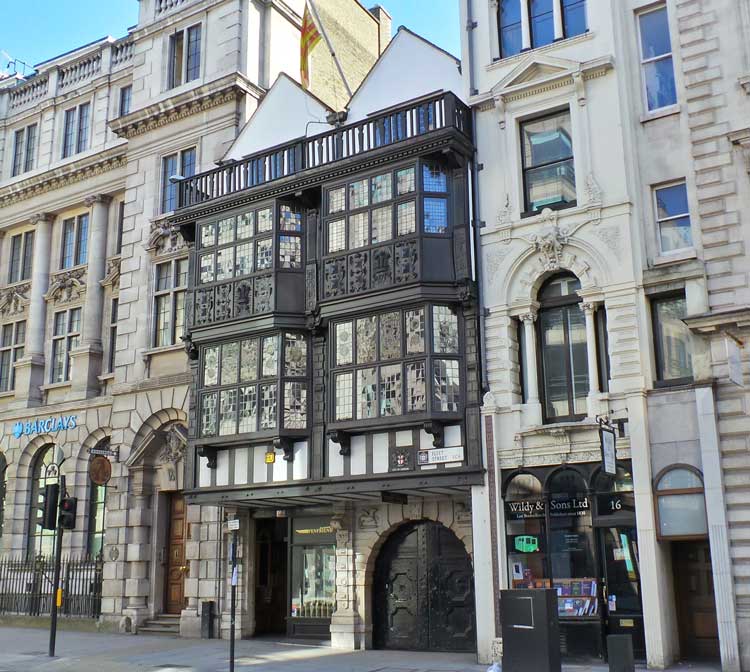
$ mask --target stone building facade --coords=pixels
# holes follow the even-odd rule
[[[102,621],[133,632],[162,612],[171,611],[184,634],[196,634],[200,576],[216,558],[218,509],[184,506],[184,448],[187,436],[189,372],[183,341],[188,248],[166,219],[176,205],[174,177],[191,175],[220,161],[242,125],[282,71],[299,78],[299,40],[304,2],[267,0],[141,0],[138,22],[123,39],[107,38],[39,64],[31,77],[6,76],[0,83],[0,448],[3,476],[2,550],[6,555],[31,557],[51,552],[52,537],[35,524],[37,500],[49,462],[60,463],[70,493],[78,497],[78,525],[65,541],[65,553],[97,557],[103,564]],[[345,14],[347,23],[329,26],[333,45],[343,57],[344,84],[327,48],[316,49],[311,58],[311,90],[335,110],[343,88],[357,87],[390,35],[390,18],[380,9],[371,14],[354,0],[320,0],[321,20]],[[87,463],[95,453],[109,455],[113,476],[105,489],[91,486]],[[355,52],[357,67],[347,58]]]
[[[702,0],[531,3],[526,0],[462,0],[464,82],[475,110],[479,197],[475,214],[480,227],[486,370],[489,386],[483,408],[486,449],[494,460],[493,529],[498,587],[556,587],[565,654],[603,655],[602,634],[631,633],[637,655],[656,668],[696,656],[714,656],[725,670],[750,669],[750,638],[747,627],[747,357],[746,350],[748,162],[748,88],[749,3]],[[603,417],[615,427],[618,473],[614,479],[603,474],[598,422]]]

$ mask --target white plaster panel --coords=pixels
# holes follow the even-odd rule
[[[247,484],[248,480],[248,465],[250,448],[238,448],[233,451],[235,459],[234,468],[234,484],[239,485]]]
[[[351,438],[351,444],[350,467],[351,475],[360,475],[366,473],[366,436],[355,436]]]
[[[328,445],[328,475],[331,477],[343,476],[344,472],[344,460],[343,456],[339,454],[340,448],[340,444],[332,442],[329,438]]]
[[[288,480],[288,462],[283,459],[283,453],[276,453],[276,459],[273,465],[272,476],[274,482],[282,482]]]
[[[396,433],[396,446],[401,447],[407,446],[411,446],[413,442],[412,433],[411,431],[400,431]]]
[[[422,450],[427,450],[433,448],[433,437],[424,430],[420,430],[419,441],[419,448]]]
[[[209,487],[211,484],[211,471],[208,466],[208,459],[205,457],[199,457],[199,487]]]
[[[450,426],[446,426],[444,430],[444,445],[447,447],[461,446],[461,425],[452,425]]]
[[[265,483],[267,480],[267,470],[265,460],[266,446],[255,446],[253,449],[253,483]]]
[[[388,434],[386,433],[373,434],[373,473],[384,473],[388,472]]]
[[[217,452],[216,483],[217,486],[226,486],[229,482],[229,462],[231,451],[226,450],[222,450]]]
[[[293,471],[292,480],[305,480],[308,476],[308,445],[306,441],[294,443],[294,452]]]

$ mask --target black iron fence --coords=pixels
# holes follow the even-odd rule
[[[32,559],[0,557],[0,614],[10,614],[36,616],[42,616],[50,613],[54,594],[53,586],[54,560],[52,556],[40,556]],[[70,556],[63,558],[61,568],[62,604],[58,613],[63,616],[90,618],[98,618],[101,613],[103,566],[102,558],[78,557]]]

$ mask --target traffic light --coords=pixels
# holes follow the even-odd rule
[[[59,495],[59,484],[46,484],[43,496],[44,500],[42,511],[42,518],[39,522],[44,529],[53,530],[57,529],[57,514]]]
[[[77,507],[77,498],[73,497],[64,497],[60,502],[59,521],[61,528],[71,530],[75,528],[76,513]]]

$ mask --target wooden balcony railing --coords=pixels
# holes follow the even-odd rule
[[[308,138],[301,138],[286,144],[274,147],[180,181],[178,192],[178,208],[188,207],[320,167],[447,128],[453,128],[472,139],[471,111],[453,94],[448,91],[403,107],[378,114],[365,120]]]

